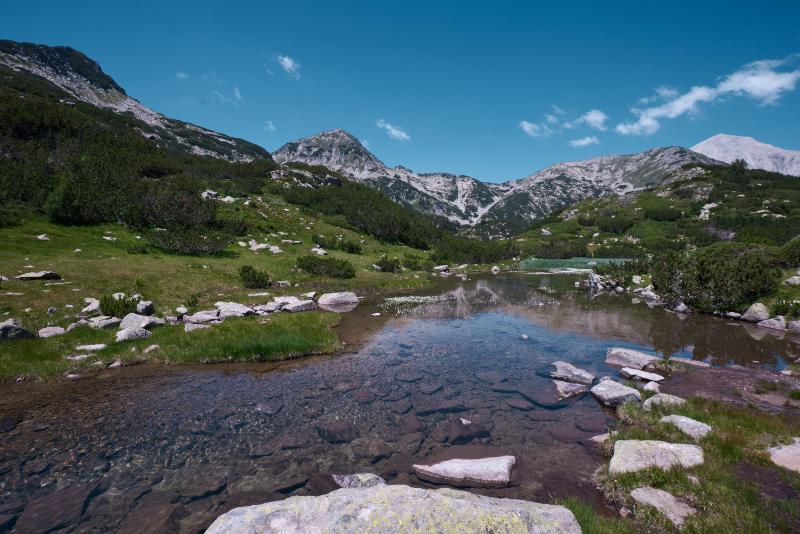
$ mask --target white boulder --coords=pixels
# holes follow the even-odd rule
[[[455,458],[427,465],[423,464],[415,464],[411,467],[420,478],[436,483],[441,483],[458,486],[497,487],[502,487],[509,484],[513,466],[516,462],[516,457],[509,455],[474,459]]]
[[[613,474],[635,472],[653,467],[667,470],[676,466],[690,468],[702,464],[704,460],[703,450],[699,446],[688,444],[676,444],[653,440],[617,440],[614,445],[614,452],[609,465],[609,472]]]
[[[550,372],[550,377],[558,380],[580,384],[589,385],[593,383],[595,379],[594,375],[582,369],[578,368],[573,365],[563,361],[556,361],[551,364],[555,369]],[[523,337],[527,340],[527,335]]]
[[[663,416],[658,422],[671,424],[678,428],[680,431],[696,440],[699,440],[706,436],[712,429],[709,425],[685,416],[677,415]]]
[[[641,402],[641,395],[639,391],[635,389],[619,383],[613,380],[608,379],[602,380],[596,385],[590,389],[590,393],[604,405],[614,407],[629,402]]]
[[[605,363],[609,365],[638,369],[642,369],[655,362],[661,361],[660,358],[632,349],[622,348],[608,348]]]
[[[643,371],[639,369],[624,367],[619,373],[624,377],[637,379],[645,381],[655,382],[659,382],[664,380],[664,376],[654,373]]]
[[[128,328],[117,332],[116,337],[117,342],[127,341],[140,339],[144,339],[150,337],[151,333],[147,330],[142,328]]]
[[[757,323],[766,320],[770,317],[769,311],[765,305],[761,303],[755,303],[750,306],[746,312],[741,316],[741,320]]]
[[[679,397],[672,395],[663,393],[659,393],[645,400],[642,407],[645,411],[651,411],[654,407],[661,406],[678,406],[683,405],[686,401]]]
[[[672,494],[662,490],[650,487],[641,487],[635,489],[631,492],[631,496],[637,503],[653,507],[666,516],[676,527],[681,528],[688,517],[696,513],[695,509],[674,497]]]

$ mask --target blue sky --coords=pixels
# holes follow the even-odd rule
[[[792,1],[597,2],[303,2],[34,2],[4,1],[0,32],[2,38],[71,46],[91,56],[135,98],[162,113],[253,141],[272,151],[284,142],[340,126],[367,142],[369,149],[389,165],[401,164],[419,171],[451,171],[495,182],[524,176],[553,163],[609,154],[629,153],[664,145],[690,146],[716,133],[747,135],[788,149],[800,149],[800,1]]]

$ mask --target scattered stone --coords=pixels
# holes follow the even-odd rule
[[[160,346],[156,344],[152,344],[154,345],[150,345],[144,349],[143,349],[142,353],[144,354],[148,354],[155,351],[160,350]]]
[[[37,239],[41,241],[49,241],[49,236],[46,234],[42,234],[37,236]]]
[[[51,327],[47,327],[40,329],[38,333],[38,337],[43,338],[47,338],[62,335],[67,331],[63,327],[52,326]]]
[[[118,368],[122,367],[123,364],[121,360],[118,359],[116,360],[107,367],[109,368]]]
[[[741,316],[741,320],[757,323],[766,320],[770,317],[768,308],[764,304],[760,303],[755,303],[750,306],[746,312]]]
[[[706,436],[712,429],[709,425],[685,416],[677,415],[663,416],[659,421],[659,423],[668,423],[673,425],[679,429],[680,431],[696,440],[699,440]]]
[[[55,272],[49,271],[40,271],[38,272],[30,272],[19,275],[15,277],[18,280],[24,281],[41,280],[60,280],[61,276]]]
[[[155,312],[155,308],[152,301],[140,301],[137,303],[136,312],[137,314],[147,316],[153,315]]]
[[[688,313],[690,310],[688,306],[685,303],[681,302],[674,307],[673,310],[674,311],[678,313]]]
[[[609,465],[609,473],[622,473],[635,472],[653,467],[665,470],[678,466],[689,468],[702,464],[704,460],[703,450],[699,446],[687,444],[676,444],[653,440],[617,440],[614,445],[614,453]]]
[[[301,532],[380,532],[388,534],[397,534],[411,530],[422,532],[525,532],[571,534],[578,534],[582,531],[572,512],[562,506],[540,504],[522,500],[494,498],[443,488],[436,491],[400,485],[378,485],[368,488],[344,488],[319,497],[299,496],[255,506],[234,509],[219,517],[207,530],[206,534],[227,534]]]
[[[659,393],[645,400],[642,407],[645,411],[650,411],[657,406],[679,406],[685,403],[686,401],[679,397],[663,393]]]
[[[116,337],[117,342],[127,341],[148,338],[151,334],[149,331],[143,328],[127,328],[117,332]]]
[[[660,391],[660,388],[658,383],[656,382],[649,382],[642,388],[646,391],[657,393],[661,392]]]
[[[413,464],[412,468],[418,477],[424,480],[440,484],[446,484],[461,487],[503,487],[509,485],[512,469],[516,462],[515,455],[500,456],[475,459],[456,458],[431,464]]]
[[[784,281],[784,284],[789,285],[796,286],[800,285],[800,276],[796,275],[794,275]]]
[[[556,388],[559,398],[563,399],[568,398],[586,393],[589,389],[587,385],[557,380],[552,381]]]
[[[27,339],[35,337],[33,333],[23,328],[17,319],[12,318],[0,323],[0,341],[4,340],[19,339]]]
[[[90,319],[88,326],[95,329],[105,329],[116,328],[121,323],[121,319],[115,317],[103,316],[98,316]]]
[[[618,513],[620,517],[625,518],[629,517],[632,513],[632,511],[628,508],[624,506],[620,508]]]
[[[736,319],[741,319],[742,316],[743,315],[737,312],[729,311],[724,313],[725,318]]]
[[[88,358],[90,356],[87,354],[78,354],[76,355],[69,355],[64,357],[66,360],[71,361],[82,361]]]
[[[343,421],[330,419],[328,420],[322,420],[317,422],[315,427],[318,433],[322,438],[330,443],[344,443],[352,441],[358,437],[359,433],[358,429],[352,424]]]
[[[595,376],[587,371],[576,367],[566,362],[561,361],[557,361],[550,364],[556,369],[550,372],[549,376],[558,380],[566,382],[571,382],[586,385],[590,385],[595,381]]]
[[[197,330],[205,329],[210,328],[209,324],[186,323],[184,325],[184,331],[188,333]]]
[[[49,307],[47,310],[48,315],[52,315],[56,313],[57,312],[57,308],[55,307]]]
[[[608,348],[605,364],[636,369],[642,369],[655,362],[662,361],[658,358],[632,349],[620,348]]]
[[[794,442],[791,444],[777,446],[768,449],[768,452],[773,463],[786,469],[800,473],[800,438],[794,438]]]
[[[590,438],[589,437],[589,441],[599,445],[600,444],[608,442],[610,439],[610,435],[609,433],[605,433],[603,434],[597,435]]]
[[[285,311],[292,313],[307,311],[313,310],[317,308],[317,304],[312,300],[304,300],[300,301],[286,304],[280,310]]]
[[[433,267],[433,271],[437,273],[440,273],[449,271],[449,266],[447,265],[439,265]]]
[[[596,385],[590,389],[590,393],[602,403],[607,406],[615,407],[628,402],[641,402],[641,395],[639,391],[633,388],[624,385],[610,379],[606,380],[602,380]]]
[[[220,319],[220,315],[219,310],[206,310],[197,312],[191,315],[184,315],[182,319],[184,323],[197,324],[201,324],[208,323],[213,321],[217,321]]]
[[[695,509],[674,497],[672,494],[662,490],[650,487],[641,487],[635,489],[631,492],[631,496],[637,503],[652,506],[667,517],[676,527],[681,528],[688,517],[696,513]]]
[[[68,333],[74,330],[79,327],[84,326],[88,326],[90,325],[89,321],[87,321],[83,319],[80,320],[67,326],[66,331]]]
[[[182,316],[189,312],[185,306],[179,306],[175,308],[175,312],[179,315],[177,316]]]
[[[695,367],[704,368],[711,368],[711,364],[703,361],[682,357],[670,357],[669,360],[671,362],[682,364]]]
[[[80,345],[75,348],[76,351],[93,352],[103,350],[108,347],[106,344],[91,344],[87,345]]]
[[[636,369],[625,367],[619,373],[624,377],[629,378],[633,378],[645,381],[655,382],[659,382],[664,380],[663,376],[658,374],[639,370],[640,369]]]
[[[224,302],[220,301],[215,303],[215,307],[219,310],[219,318],[224,319],[230,317],[241,317],[255,314],[255,310],[247,306],[233,302]]]
[[[500,273],[500,271],[501,271],[499,267],[495,265],[491,269],[492,274],[496,275]]]
[[[46,495],[31,499],[26,505],[15,526],[15,532],[50,532],[71,527],[77,525],[84,510],[85,505],[97,486],[97,482],[92,484],[71,484]]]
[[[340,475],[332,475],[332,477],[336,483],[340,488],[370,488],[372,487],[386,485],[385,480],[379,476],[371,473],[358,473],[360,474]]]
[[[86,315],[93,315],[102,313],[101,310],[100,301],[95,298],[88,297],[83,299],[86,305],[81,311],[81,314]]]
[[[165,320],[160,318],[146,315],[140,315],[136,313],[129,313],[121,320],[119,327],[121,330],[126,329],[150,329],[156,326],[160,326],[165,324]]]

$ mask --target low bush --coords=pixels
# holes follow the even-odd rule
[[[100,301],[100,306],[103,314],[112,317],[124,318],[127,314],[136,312],[138,300],[132,297],[124,296],[116,298],[111,294],[106,294],[101,296]]]
[[[656,221],[676,221],[682,218],[683,212],[679,209],[668,206],[655,206],[646,209],[645,214],[646,218]]]
[[[481,240],[448,236],[443,238],[435,245],[435,249],[431,256],[434,262],[481,263],[488,263],[513,257],[519,253],[518,249],[511,241],[497,240]]]
[[[612,217],[610,216],[597,218],[596,223],[599,229],[604,232],[615,233],[623,233],[634,224],[634,219],[621,215],[617,215]]]
[[[385,255],[383,255],[375,264],[380,268],[381,272],[387,272],[391,273],[396,272],[402,271],[401,262],[398,258],[391,258]]]
[[[341,239],[333,237],[330,238],[322,236],[318,236],[315,240],[320,247],[331,250],[338,249],[351,254],[361,254],[362,252],[361,244],[356,241],[348,239]]]
[[[404,254],[402,261],[402,266],[410,270],[417,271],[430,271],[433,266],[433,262],[428,258],[423,256],[411,254]]]
[[[239,278],[245,288],[252,289],[263,289],[271,286],[271,282],[269,274],[264,271],[257,270],[251,265],[242,265],[239,270]]]
[[[298,258],[296,263],[298,268],[309,273],[337,278],[351,278],[355,277],[355,268],[349,261],[335,258],[323,257],[312,255],[306,255]]]

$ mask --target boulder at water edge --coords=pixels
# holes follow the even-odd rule
[[[566,362],[560,361],[556,361],[551,364],[555,369],[549,373],[549,377],[562,381],[586,385],[592,384],[595,378],[595,376],[587,371],[576,367]]]
[[[207,530],[207,534],[282,533],[286,532],[367,533],[399,534],[411,530],[422,532],[508,532],[554,534],[579,534],[581,530],[572,512],[562,506],[546,505],[520,500],[492,498],[449,489],[429,490],[399,485],[378,485],[370,488],[344,488],[319,497],[300,496],[265,504],[234,509],[218,518]]]
[[[609,473],[621,473],[636,472],[648,468],[655,467],[666,470],[676,466],[690,468],[702,464],[704,460],[703,450],[699,446],[688,444],[676,444],[653,440],[618,440],[614,446],[614,453],[609,465]]]
[[[629,402],[641,402],[641,395],[639,391],[633,388],[624,385],[612,380],[608,379],[602,381],[590,389],[590,393],[604,405],[614,407]]]
[[[636,369],[642,369],[655,362],[661,361],[659,358],[632,349],[622,348],[608,348],[605,364]]]
[[[516,462],[516,457],[509,455],[473,459],[457,458],[429,464],[415,464],[411,466],[419,478],[432,482],[462,487],[502,487],[508,485],[510,481],[512,468]]]
[[[642,407],[645,411],[649,411],[658,406],[679,406],[687,402],[683,399],[676,396],[663,393],[659,393],[645,400]]]
[[[359,302],[359,300],[356,294],[351,292],[339,292],[335,293],[326,293],[320,296],[317,302],[320,308],[330,311],[339,312],[343,312],[350,311],[356,307]]]
[[[755,303],[750,306],[746,312],[741,316],[741,320],[752,322],[758,322],[766,320],[770,317],[769,311],[765,305],[761,303]]]

